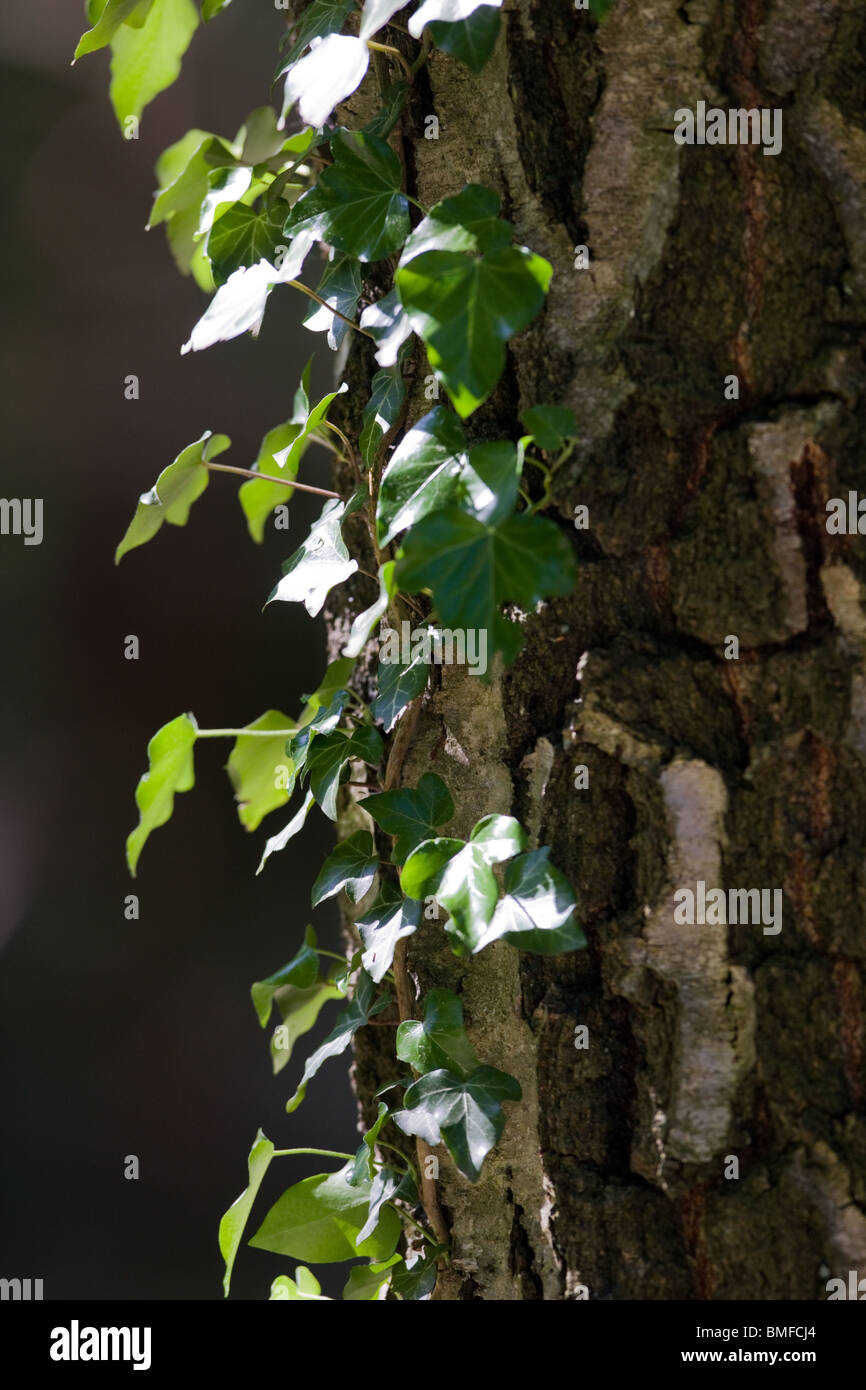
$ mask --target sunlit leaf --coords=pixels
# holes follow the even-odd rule
[[[356,925],[366,948],[362,957],[362,964],[375,983],[379,983],[393,964],[394,951],[399,940],[414,933],[420,924],[422,904],[402,896],[391,885],[385,884],[379,899],[370,911],[357,921]]]
[[[168,821],[172,815],[175,794],[189,790],[194,784],[194,761],[193,748],[197,735],[197,726],[192,716],[184,713],[162,727],[149,742],[147,751],[149,767],[138,783],[135,796],[140,815],[139,824],[127,839],[127,861],[130,873],[135,878],[140,854],[151,832]]]
[[[406,1062],[419,1074],[442,1068],[448,1068],[459,1075],[467,1075],[479,1067],[479,1060],[464,1029],[462,1005],[458,996],[448,989],[434,988],[426,996],[424,1022],[409,1020],[401,1023],[397,1031],[396,1052],[399,1059]]]
[[[312,906],[316,906],[344,889],[350,902],[357,903],[365,896],[371,886],[379,865],[379,859],[373,848],[372,838],[368,831],[360,830],[343,840],[327,857],[314,883],[311,896]]]
[[[219,1230],[219,1248],[225,1264],[224,1295],[228,1297],[233,1266],[250,1212],[274,1152],[274,1146],[259,1128],[248,1159],[249,1184],[221,1219]]]
[[[234,787],[240,821],[248,831],[255,830],[265,816],[289,800],[294,784],[292,769],[287,765],[285,752],[286,732],[296,727],[293,720],[278,710],[269,710],[246,727],[252,730],[276,729],[284,731],[282,736],[268,738],[257,736],[238,736],[226,767]],[[287,776],[278,778],[278,771],[286,769]]]
[[[149,541],[165,522],[178,526],[186,526],[192,504],[208,486],[209,474],[204,462],[214,458],[231,445],[227,436],[206,431],[199,440],[185,448],[169,466],[160,473],[155,486],[148,492],[141,495],[133,518],[115,553],[115,565],[129,551]]]
[[[330,1174],[321,1174],[305,1179],[288,1189],[270,1210],[258,1230],[249,1242],[252,1246],[316,1263],[331,1263],[346,1260],[362,1255],[380,1260],[387,1259],[393,1253],[402,1228],[398,1215],[390,1208],[384,1209],[375,1234],[359,1244],[356,1239],[367,1218],[371,1185],[351,1186],[346,1181],[347,1167]]]
[[[497,939],[503,939],[519,949],[547,954],[553,954],[586,947],[586,938],[574,914],[575,900],[571,887],[564,875],[548,862],[549,847],[543,847],[514,859],[507,867],[505,873],[505,895],[497,906],[491,922],[474,948],[476,952]]]
[[[263,981],[254,982],[251,988],[251,996],[261,1027],[266,1027],[271,1013],[274,996],[278,989],[290,985],[300,990],[310,989],[319,979],[319,957],[316,950],[317,938],[313,926],[307,926],[304,943],[288,964]]]
[[[521,1088],[515,1077],[488,1066],[480,1066],[464,1079],[446,1069],[438,1069],[419,1078],[406,1092],[404,1109],[396,1112],[391,1118],[404,1133],[418,1135],[431,1145],[444,1142],[460,1172],[471,1181],[478,1181],[483,1160],[500,1138],[505,1122],[502,1105],[505,1100],[518,1101],[521,1097]]]
[[[317,238],[363,261],[377,260],[398,250],[409,231],[408,203],[402,188],[402,171],[398,158],[385,142],[377,136],[337,129],[331,138],[332,164],[322,172],[316,185],[296,202],[286,223],[286,234],[295,236],[302,231],[312,232]]]

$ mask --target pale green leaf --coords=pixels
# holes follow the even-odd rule
[[[165,522],[178,526],[186,526],[191,506],[208,486],[209,474],[205,462],[215,457],[231,445],[227,436],[206,431],[202,437],[182,451],[173,462],[160,473],[155,486],[148,492],[141,495],[133,518],[115,553],[115,565],[129,551],[149,541]]]
[[[235,791],[240,821],[249,832],[255,830],[265,816],[289,800],[294,784],[294,779],[285,754],[286,735],[297,727],[292,719],[277,710],[270,710],[245,727],[254,730],[280,729],[283,733],[272,738],[238,736],[226,766]]]
[[[229,1294],[232,1270],[250,1212],[274,1152],[274,1146],[259,1128],[248,1159],[249,1184],[223,1216],[219,1228],[219,1248],[225,1264],[225,1272],[223,1284],[225,1297]]]
[[[194,784],[194,763],[193,748],[197,734],[197,727],[193,716],[184,714],[179,716],[162,727],[149,742],[147,751],[149,767],[138,783],[135,796],[140,815],[139,824],[127,839],[127,860],[130,874],[135,877],[140,854],[151,832],[168,821],[172,815],[175,794],[191,789]]]
[[[387,561],[379,570],[379,594],[373,604],[355,617],[347,643],[343,650],[343,655],[348,658],[357,658],[383,615],[387,611],[388,603],[396,592],[393,578],[395,565],[393,561]]]
[[[174,82],[180,73],[182,59],[199,21],[198,13],[192,0],[153,0],[146,22],[139,30],[125,25],[115,31],[111,42],[112,52],[110,97],[121,128],[129,116],[139,118],[150,101]]]
[[[289,1114],[299,1107],[304,1098],[307,1086],[326,1061],[341,1054],[349,1046],[357,1030],[366,1025],[370,1017],[381,1011],[389,1003],[388,995],[374,1000],[375,985],[366,971],[360,970],[354,996],[351,1002],[338,1018],[332,1031],[321,1045],[308,1057],[302,1078],[294,1094],[287,1103],[286,1109]]]
[[[356,1245],[358,1235],[367,1217],[371,1185],[350,1186],[346,1180],[346,1167],[334,1173],[317,1175],[303,1180],[287,1190],[268,1213],[259,1229],[249,1242],[252,1246],[316,1263],[334,1263],[362,1255],[383,1260],[393,1253],[402,1228],[398,1215],[390,1207],[384,1210],[375,1235]]]

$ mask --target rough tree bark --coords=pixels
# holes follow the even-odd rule
[[[440,1189],[457,1256],[435,1290],[437,1299],[570,1299],[583,1284],[593,1299],[818,1299],[829,1275],[866,1274],[866,1135],[864,1058],[866,651],[863,542],[826,533],[825,502],[865,483],[862,351],[866,307],[866,7],[861,0],[616,1],[603,27],[567,0],[506,0],[500,45],[481,77],[434,52],[393,143],[403,156],[410,191],[428,205],[472,180],[497,188],[519,239],[556,268],[546,312],[510,346],[508,369],[493,399],[469,421],[472,438],[516,437],[518,409],[540,401],[573,407],[581,442],[555,486],[555,509],[579,556],[577,591],[524,617],[526,647],[516,666],[489,686],[448,667],[424,705],[402,774],[410,784],[431,767],[447,779],[459,811],[450,833],[465,834],[482,813],[516,813],[574,883],[589,950],[546,960],[498,944],[468,963],[454,960],[434,922],[412,939],[408,962],[420,985],[457,989],[479,1057],[516,1074],[525,1093],[475,1187],[461,1179],[442,1150]],[[775,937],[756,927],[676,926],[672,892],[700,878],[710,886],[783,888],[783,928]],[[714,106],[783,108],[783,152],[767,158],[759,146],[677,146],[672,113],[701,99]],[[396,1074],[390,1030],[376,1029],[355,1054],[356,1092],[369,1122],[373,1087]],[[363,406],[374,365],[366,341],[355,339],[341,372],[353,387],[344,422]],[[338,655],[351,617],[375,595],[360,579],[347,606],[330,609],[331,656]],[[417,353],[408,421],[424,413],[425,358]],[[347,802],[340,834],[357,828],[359,811]],[[589,506],[589,531],[572,526],[575,505]],[[424,139],[424,116],[440,118],[439,141]],[[590,269],[574,269],[575,245],[589,246]],[[724,399],[727,375],[739,376],[740,400]],[[739,637],[739,660],[724,659],[726,636]],[[589,1049],[575,1048],[575,1025],[589,1026]],[[739,1157],[739,1179],[724,1177],[726,1154]],[[589,768],[589,789],[574,789],[578,766]]]

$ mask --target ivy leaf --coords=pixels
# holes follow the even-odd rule
[[[360,264],[353,256],[335,255],[327,266],[317,287],[317,293],[331,308],[312,302],[303,319],[304,326],[311,332],[326,332],[328,347],[334,351],[338,349],[349,330],[349,325],[345,319],[353,321],[361,291],[361,277]],[[330,309],[337,309],[344,319],[338,318]]]
[[[380,300],[366,308],[361,315],[360,326],[373,336],[377,344],[376,361],[381,368],[393,366],[397,363],[402,346],[412,336],[413,330],[407,314],[400,303],[396,290],[392,290]]]
[[[285,228],[286,235],[297,235],[302,230],[363,261],[378,260],[396,251],[403,243],[409,230],[408,202],[401,189],[402,173],[398,158],[383,139],[338,128],[330,139],[334,163],[323,171],[316,186],[300,197],[288,217]]]
[[[437,1257],[446,1251],[447,1246],[425,1246],[428,1253],[424,1255],[416,1254],[411,1265],[407,1262],[394,1270],[391,1283],[392,1289],[402,1301],[421,1301],[429,1297],[435,1287],[437,1276]]]
[[[372,1178],[367,1220],[359,1233],[358,1239],[361,1243],[373,1235],[383,1214],[390,1209],[386,1204],[397,1196],[403,1184],[405,1174],[387,1165],[383,1165]]]
[[[168,821],[172,815],[175,794],[191,789],[194,784],[194,763],[193,748],[197,734],[197,726],[193,716],[185,714],[177,717],[158,730],[149,743],[147,751],[149,767],[138,783],[135,798],[140,814],[138,826],[128,836],[126,845],[127,861],[131,876],[135,877],[140,854],[151,832]]]
[[[287,1276],[279,1276],[272,1282],[269,1301],[334,1301],[321,1294],[321,1286],[310,1270],[304,1266],[297,1266],[294,1280]]]
[[[408,593],[428,586],[445,627],[488,631],[493,649],[502,653],[507,664],[512,664],[524,643],[520,626],[500,614],[499,604],[511,600],[529,611],[543,598],[570,592],[574,583],[574,559],[566,538],[550,519],[517,513],[496,524],[486,523],[452,507],[425,517],[413,527],[404,541],[403,559],[398,561],[396,573],[399,586]]]
[[[293,770],[286,763],[285,749],[286,739],[284,731],[281,737],[267,738],[256,736],[238,736],[226,767],[234,788],[240,821],[249,832],[255,830],[265,816],[288,801],[294,786]],[[278,710],[269,710],[246,727],[252,730],[278,729],[283,731],[296,728],[295,722]],[[277,785],[276,773],[281,766],[288,769],[287,785],[283,787]]]
[[[519,949],[546,954],[553,954],[585,947],[587,943],[582,929],[574,916],[575,900],[570,884],[560,871],[548,863],[549,847],[544,847],[515,858],[508,866],[505,873],[505,895],[496,908],[492,921],[474,948],[476,952],[500,937]]]
[[[341,533],[341,524],[347,513],[347,503],[336,499],[329,499],[302,546],[284,563],[282,569],[283,575],[266,602],[279,601],[303,602],[309,614],[314,617],[319,613],[331,589],[344,581],[359,568],[357,561],[350,558]]]
[[[366,74],[369,63],[369,51],[365,43],[357,38],[333,33],[314,42],[309,53],[291,66],[287,70],[281,118],[283,122],[293,106],[298,103],[301,118],[306,124],[316,127],[324,125],[335,107],[346,100],[358,87]]]
[[[278,269],[265,259],[251,266],[239,268],[218,289],[205,312],[195,325],[189,339],[181,348],[181,354],[203,350],[220,341],[227,341],[247,331],[258,333],[270,293],[275,286],[296,279],[315,238],[312,234],[300,233],[293,240]]]
[[[577,432],[574,414],[569,408],[547,405],[539,405],[521,412],[519,418],[540,448],[549,452],[558,452],[568,439],[575,437]]]
[[[402,79],[388,84],[381,96],[383,105],[373,118],[363,128],[363,133],[375,135],[386,141],[403,112],[408,94],[408,83]]]
[[[459,252],[494,252],[510,246],[513,232],[512,224],[500,217],[501,200],[495,192],[483,185],[469,184],[458,194],[445,199],[434,205],[408,238],[402,252],[400,264],[404,265],[420,254],[433,250]]]
[[[243,141],[241,158],[243,163],[253,166],[265,162],[284,150],[286,142],[285,133],[279,128],[276,114],[270,105],[255,108],[247,117],[237,140],[243,135]],[[304,132],[298,132],[292,142],[293,147],[297,141],[297,134],[304,136]],[[313,132],[306,132],[309,136]]]
[[[370,706],[371,713],[375,719],[382,721],[386,732],[390,732],[405,708],[424,690],[428,676],[428,664],[423,651],[419,651],[406,664],[381,657],[378,666],[378,694]],[[386,639],[386,644],[391,637],[397,635],[392,631]]]
[[[442,382],[461,417],[469,416],[492,392],[505,366],[505,342],[528,324],[541,308],[553,273],[550,263],[526,249],[508,246],[481,256],[449,251],[426,251],[399,268],[395,276],[396,289],[414,330],[424,339],[432,368]]]
[[[154,487],[148,492],[141,495],[133,518],[115,553],[115,565],[127,552],[151,540],[165,522],[178,526],[186,526],[191,506],[208,486],[209,474],[205,462],[215,457],[231,445],[227,436],[206,431],[199,440],[185,448],[170,465],[161,472]]]
[[[199,229],[201,220],[201,207],[210,190],[210,177],[215,167],[231,167],[237,163],[237,150],[225,141],[203,130],[193,129],[162,153],[156,164],[158,189],[147,226],[148,231],[164,222],[169,246],[177,266],[184,275],[192,273],[203,290],[211,293],[215,287]]]
[[[377,765],[385,754],[380,734],[376,729],[366,726],[355,730],[350,736],[336,730],[330,733],[318,735],[306,761],[306,767],[310,780],[310,789],[325,814],[332,820],[337,820],[336,799],[343,767],[352,759],[359,759],[372,765]]]
[[[114,32],[111,41],[112,52],[110,98],[121,128],[130,116],[140,118],[143,110],[153,99],[174,82],[180,73],[182,59],[199,22],[198,12],[191,0],[153,0],[145,23],[138,29],[125,24]]]
[[[435,21],[450,22],[462,21],[468,18],[482,6],[500,6],[503,0],[424,0],[409,21],[409,30],[413,37],[419,38],[425,26]]]
[[[261,1027],[266,1028],[271,1013],[274,996],[278,989],[290,985],[300,990],[310,989],[319,979],[319,957],[316,949],[317,939],[314,927],[308,926],[305,931],[304,943],[288,964],[267,979],[253,983],[251,987],[251,997]]]
[[[500,28],[500,13],[493,0],[488,0],[465,19],[452,22],[432,21],[429,26],[433,41],[439,49],[459,59],[476,75],[481,72],[494,51]]]
[[[312,793],[308,793],[302,805],[282,831],[267,840],[256,874],[260,874],[269,857],[275,852],[281,851],[292,838],[302,829],[310,810],[315,803]]]
[[[373,37],[375,33],[386,25],[395,13],[405,6],[406,0],[365,0],[359,34],[360,40],[365,41]]]
[[[208,188],[199,210],[199,219],[196,231],[197,237],[207,237],[218,218],[224,215],[249,192],[252,181],[252,171],[244,165],[211,169],[208,175]]]
[[[459,1171],[472,1182],[478,1181],[483,1160],[501,1136],[505,1121],[501,1103],[507,1100],[518,1101],[521,1097],[521,1087],[514,1077],[489,1066],[479,1066],[464,1080],[447,1069],[438,1069],[421,1077],[405,1093],[405,1108],[391,1116],[403,1133],[421,1136],[428,1144],[445,1143]]]
[[[331,1001],[340,1001],[345,997],[334,978],[317,982],[305,989],[290,984],[278,987],[273,997],[279,1010],[281,1021],[271,1036],[269,1048],[274,1076],[279,1074],[291,1058],[294,1046],[298,1039],[313,1028],[324,1005]]]
[[[426,996],[424,1022],[409,1020],[401,1023],[397,1031],[396,1056],[421,1074],[443,1068],[449,1069],[460,1076],[468,1075],[481,1064],[464,1029],[462,1004],[458,996],[448,989],[434,988]]]
[[[491,815],[476,823],[468,842],[446,837],[431,838],[420,844],[407,859],[401,872],[401,887],[408,896],[420,899],[434,894],[448,912],[451,919],[446,929],[458,954],[465,954],[474,949],[492,918],[498,898],[498,886],[491,866],[521,852],[526,846],[525,832],[513,817]]]
[[[372,605],[355,616],[347,643],[343,650],[344,657],[355,658],[359,655],[387,608],[390,600],[396,591],[394,580],[395,561],[387,561],[379,570],[379,595]]]
[[[351,1002],[338,1018],[334,1028],[322,1044],[308,1057],[302,1078],[294,1094],[286,1104],[288,1114],[297,1109],[304,1099],[307,1086],[326,1061],[341,1054],[349,1045],[358,1029],[365,1026],[370,1018],[385,1008],[390,1001],[387,995],[374,1001],[375,986],[370,976],[362,969],[359,974],[354,996]],[[283,1253],[294,1253],[289,1249]]]
[[[354,660],[340,658],[330,663],[320,684],[315,692],[302,696],[307,703],[299,721],[302,728],[306,728],[322,710],[330,710],[339,696],[346,696],[347,692],[346,688],[354,667]]]
[[[371,910],[356,923],[366,949],[362,957],[362,964],[375,983],[379,983],[393,964],[394,951],[399,940],[414,933],[420,924],[421,914],[421,904],[402,897],[391,885],[385,884],[379,899]]]
[[[94,26],[82,35],[75,50],[73,64],[81,57],[108,45],[120,26],[127,21],[140,4],[142,0],[107,0]]]
[[[403,1266],[402,1257],[395,1253],[388,1261],[354,1266],[342,1293],[342,1300],[347,1301],[382,1301],[387,1293],[394,1269]]]
[[[231,3],[231,0],[202,0],[201,10],[203,19],[206,24]]]
[[[293,41],[277,72],[277,78],[287,71],[297,60],[305,48],[309,46],[314,40],[339,31],[342,27],[349,12],[353,7],[353,0],[313,0],[312,4],[307,5],[293,31]]]
[[[396,837],[392,857],[394,864],[403,864],[416,847],[435,834],[436,827],[446,824],[454,816],[454,806],[446,784],[436,773],[423,773],[416,789],[403,787],[369,796],[363,802],[364,808],[387,834]]]
[[[238,268],[253,266],[263,259],[273,264],[278,246],[282,244],[284,212],[281,208],[264,209],[261,213],[240,202],[234,202],[212,226],[207,239],[207,251],[215,284],[221,287]]]
[[[344,888],[350,903],[358,903],[369,890],[379,865],[378,855],[374,852],[372,838],[367,831],[361,830],[344,839],[327,857],[312,887],[312,906],[317,906]]]
[[[437,405],[406,433],[390,460],[382,476],[377,505],[377,527],[380,547],[389,544],[399,532],[408,528],[423,516],[454,501],[456,480],[465,460],[465,434],[461,423],[450,410]]]
[[[301,461],[316,432],[326,419],[328,410],[334,399],[348,389],[343,383],[337,391],[326,394],[311,410],[307,394],[309,363],[295,396],[292,420],[268,432],[263,440],[252,470],[276,477],[296,478]],[[276,506],[287,503],[293,494],[293,488],[264,479],[250,479],[239,488],[238,497],[247,519],[249,533],[256,542],[261,543],[264,533],[264,525]]]
[[[364,408],[362,417],[363,423],[359,438],[359,445],[363,461],[370,467],[375,463],[386,437],[396,424],[406,397],[406,388],[400,365],[396,365],[380,370],[373,376],[370,398]]]
[[[389,1258],[393,1252],[402,1229],[400,1218],[390,1207],[384,1211],[375,1235],[357,1244],[358,1235],[366,1219],[370,1196],[370,1184],[352,1187],[346,1182],[347,1166],[331,1174],[320,1174],[303,1180],[287,1190],[270,1210],[250,1242],[252,1246],[316,1263],[333,1263],[363,1255],[381,1260]]]
[[[248,1158],[248,1185],[222,1217],[219,1228],[219,1248],[225,1264],[223,1285],[225,1297],[229,1294],[232,1271],[248,1217],[274,1152],[274,1145],[259,1128]]]
[[[350,1173],[347,1179],[351,1184],[355,1186],[364,1181],[372,1181],[375,1175],[374,1161],[376,1141],[389,1113],[387,1104],[379,1101],[377,1117],[370,1129],[364,1134],[362,1142],[355,1155]]]

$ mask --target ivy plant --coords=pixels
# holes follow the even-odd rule
[[[238,498],[251,539],[258,544],[271,517],[296,489],[322,495],[322,513],[287,558],[267,601],[303,603],[311,616],[360,569],[343,529],[350,515],[361,519],[378,566],[378,598],[354,620],[346,646],[295,717],[272,708],[241,727],[205,729],[183,712],[154,734],[136,796],[140,817],[126,844],[133,877],[150,834],[171,818],[175,795],[193,789],[199,740],[230,740],[227,768],[245,830],[296,800],[289,821],[265,843],[258,872],[300,832],[314,806],[335,822],[342,797],[352,796],[366,825],[340,842],[311,880],[311,906],[341,897],[360,906],[356,950],[346,959],[320,949],[312,926],[289,962],[252,987],[252,1003],[262,1029],[278,1014],[269,1049],[276,1074],[325,1007],[338,1006],[331,1031],[309,1058],[285,1109],[295,1111],[327,1062],[345,1052],[360,1029],[394,1020],[396,1077],[379,1095],[377,1116],[355,1153],[276,1147],[260,1130],[248,1155],[248,1184],[219,1223],[225,1292],[266,1171],[281,1155],[309,1154],[340,1163],[290,1186],[259,1222],[248,1244],[303,1263],[272,1282],[271,1299],[322,1300],[320,1284],[307,1265],[354,1261],[343,1291],[344,1300],[425,1299],[449,1253],[449,1234],[437,1195],[435,1149],[442,1145],[463,1181],[475,1182],[521,1094],[517,1079],[476,1055],[456,993],[433,988],[416,1010],[407,981],[408,942],[427,922],[440,920],[454,954],[468,958],[496,943],[546,955],[585,947],[571,885],[514,817],[487,813],[464,840],[447,832],[456,810],[447,784],[433,771],[406,786],[402,774],[406,737],[432,676],[424,642],[378,665],[378,692],[368,704],[353,684],[354,667],[384,621],[392,635],[413,616],[426,634],[483,632],[492,664],[511,665],[522,650],[525,623],[538,602],[571,591],[575,581],[572,549],[560,524],[546,515],[553,473],[574,447],[575,420],[562,405],[538,403],[523,411],[521,437],[469,442],[464,422],[492,395],[503,372],[508,341],[542,312],[553,269],[543,257],[517,243],[494,190],[472,183],[425,209],[405,186],[403,164],[388,139],[405,123],[407,96],[434,45],[478,74],[493,52],[503,18],[501,0],[311,0],[289,24],[275,74],[283,89],[279,109],[256,108],[233,139],[194,128],[160,157],[150,226],[164,225],[173,259],[212,297],[181,351],[199,351],[259,328],[271,293],[286,285],[310,300],[304,324],[335,350],[350,330],[369,339],[378,365],[354,440],[328,418],[346,383],[313,403],[307,366],[288,418],[267,428],[252,468],[224,462],[230,439],[209,431],[178,453],[139,500],[115,559],[154,539],[164,523],[185,527],[213,472],[242,477]],[[111,48],[111,101],[123,131],[176,76],[193,31],[225,10],[231,1],[87,0],[88,25],[74,57]],[[408,367],[423,354],[447,399],[413,422],[405,421]],[[312,444],[327,446],[356,484],[347,494],[317,487],[298,478]],[[350,130],[334,120],[334,109],[375,77],[380,109],[366,127]],[[316,291],[299,280],[308,253],[319,243],[328,258]],[[358,314],[371,262],[379,295]],[[528,466],[544,484],[539,501],[522,482]]]

